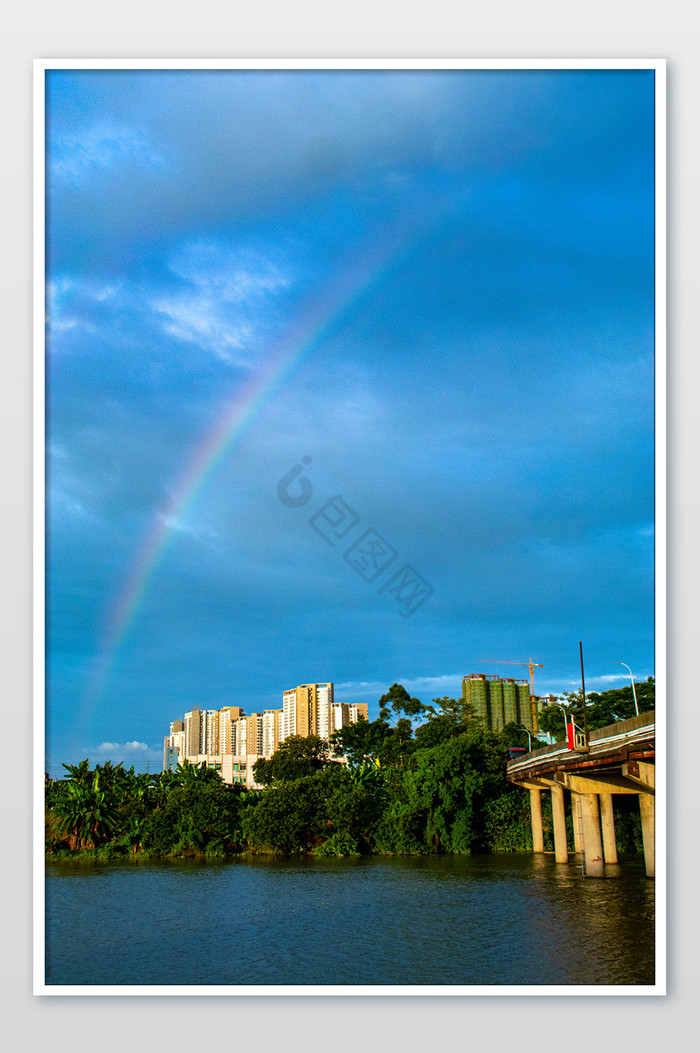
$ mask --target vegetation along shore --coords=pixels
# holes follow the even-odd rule
[[[523,746],[524,731],[512,724],[497,732],[484,728],[464,700],[444,697],[425,705],[396,683],[379,699],[379,718],[342,727],[327,742],[315,736],[287,738],[269,760],[258,760],[254,769],[258,791],[224,783],[216,770],[186,763],[177,770],[145,775],[108,762],[91,769],[87,758],[77,765],[63,765],[68,775],[59,781],[46,777],[46,859],[173,858],[191,856],[222,858],[244,853],[309,854],[320,857],[371,854],[477,853],[531,851],[532,847],[528,796],[505,780],[509,746]],[[586,695],[588,728],[601,727],[634,714],[632,687]],[[642,844],[638,810],[624,797],[615,798],[615,826],[619,852],[641,851]],[[539,730],[563,738],[563,714],[559,704],[546,708],[538,718]],[[640,704],[647,711],[654,709],[654,681],[635,685]],[[551,817],[544,806],[545,850],[553,849]],[[573,713],[581,705],[580,693],[563,697],[562,706]],[[573,829],[569,829],[570,847],[573,851]],[[532,749],[545,743],[533,738]]]

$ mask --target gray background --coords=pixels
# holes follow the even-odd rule
[[[699,763],[693,745],[699,678],[692,672],[697,621],[698,577],[694,542],[699,500],[697,491],[698,295],[697,243],[700,223],[697,130],[699,100],[698,38],[685,3],[635,10],[633,26],[628,20],[629,6],[605,0],[591,0],[584,11],[547,0],[522,5],[510,0],[475,13],[440,0],[426,8],[358,0],[350,8],[310,2],[259,4],[251,11],[207,0],[193,8],[125,0],[117,7],[70,0],[59,5],[36,1],[5,16],[1,69],[4,154],[2,208],[2,353],[0,357],[0,453],[4,477],[0,672],[4,689],[5,743],[2,768],[3,863],[0,869],[3,941],[1,994],[4,1029],[14,1049],[64,1051],[95,1043],[104,1050],[163,1048],[186,1051],[207,1040],[304,1049],[425,1049],[439,1043],[456,1049],[482,1045],[492,1051],[545,1049],[565,1034],[568,1051],[611,1050],[642,1040],[647,1048],[689,1048],[688,1029],[700,974],[698,955],[697,845],[682,843],[681,830],[697,825],[691,806]],[[36,998],[32,996],[31,729],[31,93],[33,58],[277,57],[660,58],[668,59],[669,272],[669,645],[669,766],[668,997],[553,997],[317,998],[210,998],[205,1011],[196,998],[132,997]]]

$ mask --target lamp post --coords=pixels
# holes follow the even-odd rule
[[[564,729],[565,733],[564,738],[566,741],[567,735],[568,717],[568,713],[564,706],[559,703],[554,703],[557,707],[561,709],[564,715]]]
[[[632,685],[633,695],[636,715],[639,715],[639,711],[636,694],[635,686],[633,677],[632,672],[629,666],[622,662],[616,662],[613,664],[620,664],[627,668],[630,674]]]
[[[531,747],[532,737],[530,731],[524,725],[520,725],[519,728],[521,730],[525,730],[528,736],[528,748],[531,753]]]
[[[588,730],[586,704],[585,680],[584,673],[584,668],[582,646],[582,642],[579,643],[580,653],[581,674],[582,682],[582,705],[585,741],[586,747],[588,747]]]

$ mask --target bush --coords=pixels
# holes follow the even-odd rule
[[[167,854],[188,852],[221,854],[236,848],[240,840],[239,805],[239,796],[223,783],[203,781],[199,783],[193,781],[186,785],[176,787],[168,793],[164,807],[151,812],[143,821],[142,836],[143,847],[156,853]]]
[[[484,847],[491,851],[500,852],[532,852],[533,846],[529,803],[527,795],[515,788],[488,802],[484,810]]]
[[[315,847],[313,851],[314,855],[320,857],[333,857],[358,856],[361,854],[357,849],[357,839],[346,832],[336,832],[325,841]]]
[[[251,848],[287,854],[309,851],[322,842],[326,824],[322,817],[322,802],[318,776],[312,776],[272,785],[263,790],[257,805],[242,812],[241,823],[242,834]]]
[[[425,842],[426,817],[423,810],[412,807],[406,802],[394,800],[381,818],[374,837],[374,847],[377,852],[388,855],[399,854],[417,855],[429,852]]]

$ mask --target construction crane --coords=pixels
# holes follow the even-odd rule
[[[500,664],[511,664],[524,665],[529,667],[530,677],[530,687],[531,695],[534,695],[534,667],[544,668],[541,663],[533,663],[532,657],[527,661],[490,660],[480,659],[476,661]]]

